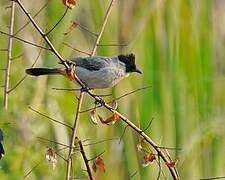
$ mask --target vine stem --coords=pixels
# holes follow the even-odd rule
[[[107,22],[111,13],[113,5],[114,5],[115,1],[116,0],[111,0],[110,4],[106,12],[106,14],[104,18],[103,25],[102,23],[101,29],[96,39],[94,47],[92,51],[91,56],[94,56],[98,47],[100,40],[105,28]]]
[[[11,64],[12,54],[12,46],[13,40],[12,42],[13,38],[10,36],[8,36],[8,40],[7,55],[7,61],[5,73],[4,91],[4,102],[3,100],[4,105],[4,109],[7,110],[8,108],[8,97],[9,93],[8,91],[9,87],[10,73]],[[13,35],[14,20],[15,10],[15,3],[13,0],[11,3],[11,14],[9,28],[9,34],[12,35]]]

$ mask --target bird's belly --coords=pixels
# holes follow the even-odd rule
[[[101,70],[95,71],[90,71],[86,69],[79,67],[76,68],[76,73],[82,82],[90,88],[98,89],[107,88],[111,87],[118,83],[119,81],[125,77],[126,77],[125,73],[114,68],[105,68]]]

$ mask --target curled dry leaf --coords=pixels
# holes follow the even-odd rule
[[[120,118],[119,114],[116,112],[114,112],[112,116],[111,116],[105,120],[99,115],[98,116],[101,122],[101,123],[109,125],[113,124],[111,125],[116,124],[114,123],[120,119]]]
[[[96,172],[97,171],[97,167],[95,161],[92,166],[93,171]]]
[[[96,126],[98,124],[96,112],[96,109],[92,110],[90,113],[91,120]]]
[[[166,162],[166,165],[171,168],[175,168],[176,165],[178,161],[178,159],[174,160],[176,161]]]
[[[146,167],[157,158],[155,156],[153,153],[145,153],[144,158],[143,156],[142,166],[145,167]]]
[[[68,31],[65,32],[64,35],[67,35],[77,27],[78,25],[76,22],[72,21],[72,23],[69,28]]]
[[[48,148],[48,149],[45,156],[46,160],[50,162],[51,164],[52,162],[53,168],[54,169],[55,169],[57,161],[56,156],[56,154],[55,154],[53,149],[52,148]]]
[[[97,170],[98,169],[103,172],[107,171],[105,169],[105,165],[104,161],[101,157],[97,157],[94,162],[94,163],[96,167],[96,172]]]
[[[76,0],[63,0],[63,4],[69,8],[72,9],[74,8],[76,4]]]
[[[113,100],[111,104],[112,109],[115,110],[118,108],[118,104],[117,101]]]
[[[143,148],[141,143],[138,143],[136,147],[137,147],[138,152],[143,152]]]

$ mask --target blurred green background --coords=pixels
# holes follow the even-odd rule
[[[122,82],[112,89],[96,91],[96,93],[112,93],[116,97],[140,87],[151,85],[151,88],[131,95],[119,101],[119,111],[127,116],[134,123],[144,129],[152,118],[155,118],[146,132],[153,140],[163,146],[181,148],[181,150],[169,151],[173,159],[179,158],[177,166],[181,179],[197,179],[205,177],[212,177],[225,176],[225,158],[223,154],[225,150],[225,62],[224,58],[225,22],[225,1],[221,0],[121,0],[117,0],[101,40],[101,44],[127,44],[127,46],[99,47],[97,51],[98,55],[112,56],[121,53],[135,53],[138,66],[142,69],[144,75],[133,74]],[[55,171],[45,159],[45,153],[48,147],[58,150],[63,147],[47,141],[41,141],[36,137],[41,137],[69,145],[70,130],[58,124],[52,122],[30,110],[29,106],[58,120],[72,125],[77,101],[73,92],[57,91],[52,87],[71,88],[75,85],[62,77],[27,77],[22,84],[9,94],[9,111],[3,111],[3,87],[0,92],[0,127],[4,132],[4,144],[6,156],[0,160],[0,179],[22,179],[31,169],[32,171],[26,179],[65,179],[66,162],[57,156],[58,162]],[[106,172],[102,174],[96,174],[97,179],[127,179],[137,172],[131,179],[156,179],[159,167],[155,162],[144,168],[141,166],[142,156],[135,150],[140,138],[132,130],[127,129],[120,144],[115,140],[85,147],[88,157],[91,158],[104,151],[102,157],[106,164]],[[99,31],[110,0],[83,1],[78,0],[76,7],[68,12],[65,18],[49,36],[56,48],[65,58],[85,56],[62,44],[67,43],[73,47],[88,52],[92,49],[95,39],[93,35],[77,27],[68,34],[64,35],[69,29],[72,21],[79,23],[95,33]],[[120,137],[124,131],[125,125],[121,122],[117,122],[114,126],[94,125],[90,120],[89,113],[82,113],[77,135],[83,140],[89,139],[88,143]],[[51,0],[42,0],[38,1],[30,0],[21,0],[33,16],[48,1],[47,5],[35,19],[45,32],[49,29],[59,20],[66,8],[61,1]],[[11,89],[25,74],[25,69],[31,66],[41,51],[37,48],[14,40],[12,53],[13,57],[20,56],[12,61],[10,77],[10,85]],[[57,58],[48,51],[42,50],[35,67],[59,67]],[[0,30],[7,32],[10,15],[9,0],[1,0],[0,5]],[[16,36],[45,46],[41,38],[30,24]],[[73,165],[75,177],[86,177],[85,167],[78,152]],[[16,6],[15,26],[14,33],[28,20],[18,6]],[[86,95],[82,110],[93,107],[94,101]],[[6,53],[0,50],[0,69],[5,68],[6,62]],[[7,36],[0,35],[0,49],[7,48]],[[97,109],[101,116],[106,117],[110,114],[103,109]],[[168,171],[162,163],[163,172],[168,179],[172,179]],[[0,86],[4,85],[4,71],[0,71]],[[67,157],[67,149],[60,151],[61,156]],[[166,179],[162,174],[160,179]],[[113,99],[108,96],[107,100]]]

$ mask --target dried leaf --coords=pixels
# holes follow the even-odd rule
[[[55,154],[53,149],[51,148],[50,147],[47,151],[45,156],[46,160],[48,160],[51,164],[52,162],[53,168],[54,169],[55,169],[57,161],[56,156],[56,154]]]
[[[145,153],[144,158],[143,156],[142,166],[145,167],[146,167],[157,158],[155,156],[153,153]]]
[[[113,100],[111,104],[112,109],[115,110],[118,108],[118,104],[117,101]]]
[[[138,142],[137,147],[138,152],[143,152],[143,148],[141,143],[139,143]]]
[[[68,31],[65,32],[64,35],[67,35],[77,27],[78,25],[76,22],[72,21],[72,23],[69,28]]]
[[[175,167],[178,161],[177,158],[175,161],[167,162],[166,163],[167,166],[173,168]]]
[[[104,161],[101,157],[97,157],[95,160],[96,169],[98,169],[103,172],[107,171],[105,169],[105,165]]]
[[[63,0],[63,4],[69,8],[72,9],[74,8],[76,4],[76,0]]]
[[[116,112],[114,112],[112,116],[111,116],[105,120],[100,116],[98,114],[98,116],[100,120],[103,124],[111,125],[112,124],[116,124],[114,123],[120,119],[120,118],[119,114]]]
[[[96,126],[98,124],[96,112],[96,109],[92,110],[90,113],[91,120]]]
[[[96,172],[97,171],[97,167],[95,163],[95,161],[92,166],[93,171]]]

